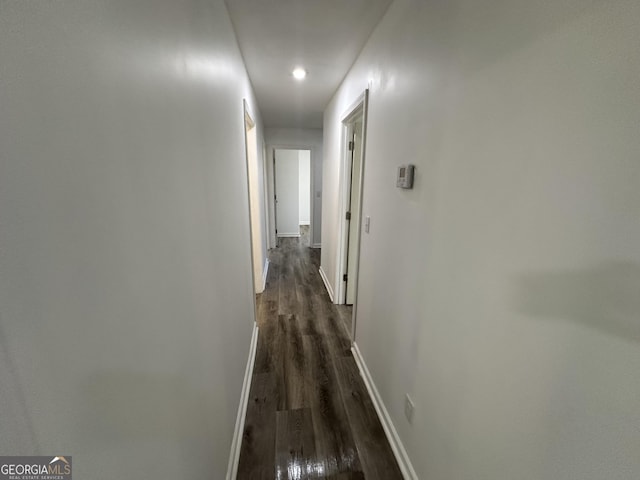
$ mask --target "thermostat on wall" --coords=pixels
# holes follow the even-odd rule
[[[414,165],[408,164],[410,165],[402,165],[398,167],[398,170],[396,186],[400,188],[407,189],[413,189],[414,168],[415,169]]]

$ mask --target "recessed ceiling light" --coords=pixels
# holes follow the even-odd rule
[[[297,80],[301,80],[305,78],[307,74],[306,70],[300,67],[296,68],[295,68],[292,73],[295,79],[296,78]]]

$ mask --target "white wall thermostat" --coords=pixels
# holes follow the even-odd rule
[[[407,189],[413,189],[414,168],[415,169],[414,165],[408,164],[410,165],[402,165],[398,167],[396,186],[400,188]]]

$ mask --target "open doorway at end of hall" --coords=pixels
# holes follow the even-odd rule
[[[297,238],[301,245],[310,246],[313,226],[311,220],[311,212],[313,211],[311,189],[311,151],[307,149],[291,149],[277,148],[273,150],[274,172],[275,226],[277,243],[279,246],[281,238]]]

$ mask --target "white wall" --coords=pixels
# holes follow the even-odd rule
[[[422,2],[395,0],[325,112],[325,137],[322,266],[333,281],[336,263],[340,117],[350,103],[369,85],[370,96],[362,215],[371,215],[371,232],[362,236],[356,341],[417,472],[422,479],[637,479],[640,474],[640,379],[640,219],[640,135],[640,56],[640,3],[634,0],[575,2],[485,1]],[[395,189],[396,166],[409,161],[417,166],[414,190]],[[403,393],[410,392],[417,406],[412,426],[403,417]]]
[[[246,97],[261,131],[259,114],[223,1],[145,0],[130,2],[58,0],[54,2],[2,2],[0,10],[0,352],[0,455],[70,453],[77,478],[112,479],[115,467],[129,478],[224,478],[254,320],[242,99]]]
[[[277,149],[275,153],[275,172],[277,199],[277,231],[278,236],[295,236],[299,235],[299,170],[300,164],[298,150]]]
[[[265,128],[265,141],[267,145],[267,155],[271,156],[274,146],[305,149],[311,149],[311,174],[312,190],[314,195],[312,205],[312,245],[317,247],[321,245],[322,233],[321,227],[322,221],[322,204],[323,150],[323,129],[318,129]],[[273,215],[273,205],[269,205],[269,218],[271,245],[275,245],[275,221]],[[273,182],[272,159],[267,162],[270,193],[268,197],[271,202],[273,201]]]
[[[311,220],[311,207],[310,203],[311,199],[310,166],[310,150],[299,150],[299,225],[309,225]]]

